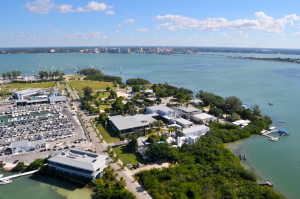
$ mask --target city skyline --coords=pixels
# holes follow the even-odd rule
[[[291,1],[283,5],[268,1],[261,2],[255,1],[250,5],[243,3],[238,5],[233,1],[222,2],[217,0],[215,3],[194,1],[187,4],[177,1],[165,1],[137,2],[133,1],[121,2],[112,1],[108,2],[98,1],[89,1],[42,0],[30,1],[17,0],[13,2],[2,2],[1,11],[3,17],[1,18],[0,47],[36,47],[59,46],[180,46],[235,47],[276,48],[298,48],[300,40],[300,15],[297,10],[299,2]],[[282,12],[277,12],[278,8]],[[291,8],[290,4],[295,5]]]

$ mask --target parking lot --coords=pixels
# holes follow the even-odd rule
[[[34,106],[35,108],[30,107],[31,114],[37,114],[34,116],[18,116],[20,120],[9,122],[8,121],[12,117],[7,117],[7,123],[4,121],[0,127],[0,136],[4,135],[0,141],[0,151],[4,152],[3,149],[9,147],[10,143],[15,141],[24,140],[32,141],[45,139],[46,143],[46,146],[39,146],[33,151],[28,152],[31,153],[36,153],[45,156],[56,154],[60,150],[64,148],[71,147],[82,149],[89,148],[91,144],[87,141],[83,130],[78,120],[77,115],[74,115],[66,103],[51,105],[52,104]],[[27,154],[14,154],[17,156],[12,158],[13,155],[5,154],[1,153],[2,157],[0,159],[4,157],[10,157],[9,163],[13,161],[16,157],[21,157],[25,159],[25,161],[31,162],[35,159],[34,155],[26,153]],[[39,110],[39,108],[43,109],[50,110],[47,114],[42,115],[31,109]],[[26,110],[27,107],[17,107],[19,108],[14,110]],[[0,112],[5,112],[2,106]],[[4,162],[8,162],[7,158]],[[41,151],[47,151],[45,152],[39,152]]]

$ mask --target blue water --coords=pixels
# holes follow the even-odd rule
[[[300,65],[296,64],[238,59],[233,59],[217,56],[218,55],[239,56],[296,58],[300,58],[299,55],[277,55],[258,54],[212,53],[215,57],[207,56],[203,57],[201,53],[197,55],[173,55],[167,56],[163,55],[141,54],[73,54],[43,54],[13,55],[0,55],[0,74],[5,71],[20,70],[24,73],[32,74],[38,70],[38,59],[40,59],[42,69],[59,68],[65,73],[74,73],[75,68],[79,69],[91,67],[98,68],[103,65],[102,71],[106,74],[113,75],[120,75],[125,81],[129,78],[136,77],[144,78],[149,80],[153,83],[160,83],[169,82],[169,84],[190,89],[196,94],[199,90],[203,90],[212,92],[223,97],[236,95],[250,107],[256,104],[260,105],[263,114],[271,115],[275,126],[290,131],[291,135],[283,137],[277,142],[271,142],[265,137],[255,136],[232,145],[228,146],[234,153],[238,154],[241,152],[247,154],[247,162],[243,162],[244,165],[256,173],[260,179],[270,178],[275,184],[274,188],[281,193],[290,198],[299,198],[300,194],[299,183],[300,185],[300,157],[299,153],[300,147],[299,142],[300,138],[298,117],[300,110],[298,103],[300,99],[299,84],[300,86]],[[283,120],[287,123],[278,123],[278,120]],[[113,69],[123,67],[122,71]],[[269,101],[275,104],[272,106],[268,105]]]

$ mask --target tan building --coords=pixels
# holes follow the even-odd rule
[[[56,52],[55,49],[50,49],[49,52],[51,53],[55,53]]]

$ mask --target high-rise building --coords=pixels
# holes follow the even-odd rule
[[[130,48],[124,48],[122,49],[123,53],[130,53]]]

